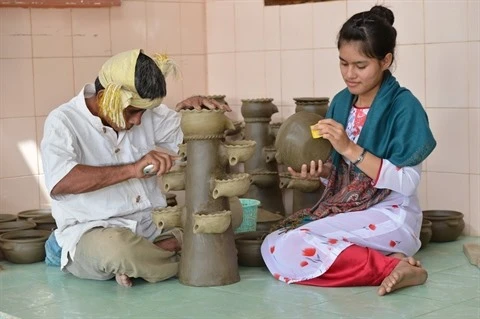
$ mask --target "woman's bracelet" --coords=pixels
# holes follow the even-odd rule
[[[363,148],[363,150],[359,157],[353,162],[352,163],[353,165],[357,165],[363,161],[366,153],[367,152],[365,148]]]

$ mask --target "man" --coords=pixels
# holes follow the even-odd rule
[[[158,186],[156,177],[168,172],[174,164],[178,147],[183,137],[178,113],[160,103],[167,93],[165,78],[171,71],[176,71],[175,64],[164,55],[157,55],[151,58],[138,49],[120,53],[107,60],[101,69],[95,83],[86,85],[76,97],[51,112],[46,120],[41,149],[46,185],[52,199],[52,212],[58,227],[46,244],[47,263],[60,257],[60,268],[80,278],[106,280],[114,277],[121,286],[131,286],[133,277],[140,277],[150,282],[161,281],[177,274],[178,264],[178,252],[181,246],[182,229],[171,229],[163,233],[152,223],[151,214],[153,208],[166,206],[166,201]],[[229,107],[213,100],[196,96],[177,104],[176,110],[192,107],[220,108],[230,111]],[[149,174],[143,170],[146,166],[154,167]]]

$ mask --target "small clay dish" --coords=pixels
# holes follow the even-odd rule
[[[0,235],[0,247],[6,259],[12,263],[25,264],[43,261],[45,258],[45,243],[51,232],[51,231],[30,229],[28,230],[11,231]]]
[[[0,234],[1,234],[12,231],[19,230],[23,230],[32,229],[36,227],[36,223],[30,221],[22,220],[17,220],[19,221],[15,221],[0,223]]]
[[[32,217],[27,219],[27,221],[30,221],[36,223],[36,225],[35,229],[47,230],[52,231],[57,228],[55,220],[51,214],[45,214],[45,216]]]
[[[16,215],[10,214],[0,214],[0,223],[9,222],[17,220],[17,219]]]
[[[32,210],[28,210],[22,211],[18,213],[18,219],[22,219],[26,220],[30,218],[39,217],[41,217],[49,215],[51,216],[51,209],[34,209]]]
[[[238,234],[235,238],[235,242],[238,253],[238,261],[239,265],[251,267],[261,267],[265,265],[262,257],[260,248],[265,236],[269,233],[268,232],[262,231],[255,231],[253,232],[247,232]]]
[[[447,210],[424,210],[423,213],[423,218],[428,220],[432,222],[432,235],[431,242],[447,242],[456,240],[463,230],[465,226],[463,218],[464,217],[463,213],[457,211]]]
[[[425,248],[430,241],[432,236],[432,222],[426,219],[423,219],[420,233],[420,237],[421,245],[420,249]]]

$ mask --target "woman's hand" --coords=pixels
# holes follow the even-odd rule
[[[287,168],[288,172],[294,177],[302,179],[317,179],[321,177],[323,178],[327,178],[330,176],[332,169],[331,163],[325,164],[319,159],[318,164],[314,161],[311,161],[309,169],[307,164],[303,164],[300,172],[297,172],[290,167]]]
[[[152,150],[135,163],[133,164],[136,178],[143,178],[150,177],[155,175],[159,176],[171,170],[175,160],[181,158],[177,155],[173,154],[163,151]],[[151,173],[145,174],[143,170],[147,165],[152,165]]]
[[[318,130],[322,137],[322,138],[327,139],[331,143],[333,147],[339,154],[344,155],[355,145],[348,137],[344,128],[342,124],[339,123],[332,119],[323,119],[313,126],[314,129]]]
[[[201,110],[202,108],[213,109],[219,109],[227,111],[231,111],[231,108],[225,103],[220,103],[214,99],[203,96],[193,96],[182,101],[177,104],[175,109],[177,112],[184,109],[192,109]]]

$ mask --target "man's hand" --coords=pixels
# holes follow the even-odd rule
[[[175,160],[181,158],[177,155],[173,154],[167,152],[161,151],[152,150],[135,163],[134,162],[135,178],[143,178],[152,176],[156,175],[158,176],[162,175],[170,170],[174,164]],[[146,175],[143,170],[147,165],[152,165],[153,167],[150,174]]]
[[[177,112],[184,109],[193,109],[200,110],[203,108],[212,109],[218,109],[227,111],[231,111],[231,108],[226,104],[220,103],[214,99],[203,96],[193,96],[186,99],[177,104],[175,109]]]

